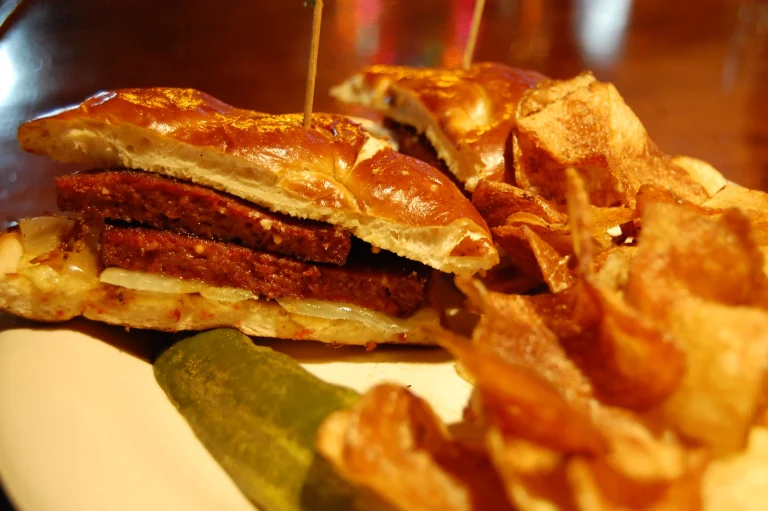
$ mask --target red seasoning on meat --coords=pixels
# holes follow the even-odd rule
[[[257,250],[266,250],[292,256],[298,259],[344,265],[352,245],[349,233],[333,226],[312,221],[295,219],[260,208],[248,202],[209,188],[150,173],[124,170],[89,172],[59,177],[56,181],[59,208],[64,211],[81,211],[90,216],[138,223],[155,228],[196,235],[216,240],[235,243]]]

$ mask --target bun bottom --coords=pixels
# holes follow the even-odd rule
[[[410,329],[406,332],[396,332],[357,321],[342,319],[329,319],[291,313],[273,301],[251,299],[235,302],[210,299],[195,293],[183,294],[136,290],[102,283],[95,277],[84,279],[81,273],[56,268],[43,262],[31,262],[32,258],[24,254],[20,236],[15,233],[0,235],[0,310],[28,319],[43,322],[62,322],[77,317],[127,327],[171,332],[204,330],[223,327],[235,328],[250,336],[300,340],[313,340],[328,343],[359,345],[373,343],[422,344],[427,345],[435,343],[422,327],[439,323],[438,315],[435,310],[424,308],[405,321]]]

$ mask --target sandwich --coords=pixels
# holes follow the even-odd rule
[[[423,327],[441,321],[434,297],[435,274],[472,274],[497,264],[498,256],[483,218],[447,176],[428,164],[395,151],[390,142],[346,117],[314,113],[310,129],[304,128],[299,114],[271,115],[235,108],[194,89],[148,88],[99,93],[80,104],[29,121],[18,128],[21,149],[62,162],[81,164],[86,171],[56,178],[57,200],[63,215],[20,220],[19,225],[0,236],[0,310],[38,321],[64,321],[78,316],[126,327],[175,331],[229,326],[253,336],[314,340],[344,344],[431,342]]]
[[[505,176],[505,155],[510,149],[508,142],[514,126],[517,104],[524,93],[547,78],[536,71],[515,69],[499,63],[477,63],[466,69],[415,68],[379,65],[366,67],[330,91],[331,95],[344,102],[374,109],[385,116],[385,125],[396,133],[402,151],[428,162],[448,172],[469,191],[473,191],[481,179],[493,181],[503,180]]]

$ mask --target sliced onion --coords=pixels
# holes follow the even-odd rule
[[[98,270],[99,266],[97,254],[83,244],[71,252],[64,265],[63,272],[79,276],[83,278],[94,279],[98,278]]]
[[[247,290],[228,287],[213,287],[200,282],[138,271],[127,270],[113,267],[103,271],[100,277],[101,282],[136,290],[175,294],[198,293],[205,298],[219,301],[236,302],[252,299],[258,299],[256,295]]]
[[[61,277],[59,273],[49,266],[42,264],[37,265],[31,265],[25,273],[28,278],[32,281],[35,286],[43,292],[47,293],[55,291],[60,281]]]
[[[248,290],[229,287],[209,287],[207,286],[200,289],[199,293],[204,297],[208,299],[227,302],[238,302],[250,299],[258,299],[258,296]]]
[[[24,249],[25,253],[33,256],[37,256],[48,253],[58,247],[61,242],[63,236],[70,232],[74,225],[73,221],[69,219],[60,217],[38,217],[36,218],[24,219],[19,222],[19,227],[22,234]]]
[[[23,256],[23,247],[19,236],[15,233],[12,233],[0,236],[0,277],[17,271]]]
[[[108,268],[101,273],[100,278],[101,282],[137,290],[179,294],[199,292],[206,285],[199,282],[186,280],[138,271],[127,270],[119,268]]]
[[[176,294],[199,293],[204,297],[213,300],[235,302],[258,298],[254,293],[243,289],[214,287],[198,282],[137,271],[126,270],[118,268],[108,268],[101,273],[100,282],[137,290]],[[312,299],[277,299],[278,304],[289,312],[301,315],[336,320],[357,321],[375,329],[395,333],[407,332],[409,329],[404,322],[389,315],[353,305]]]
[[[409,331],[402,321],[389,315],[353,305],[320,300],[306,299],[277,299],[278,303],[289,312],[301,315],[329,319],[335,319],[360,322],[375,329],[398,333]]]

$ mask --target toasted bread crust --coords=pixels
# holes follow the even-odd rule
[[[515,108],[522,94],[547,77],[534,71],[519,70],[497,63],[477,63],[466,69],[411,68],[394,66],[368,66],[331,91],[332,95],[343,101],[372,107],[401,123],[410,125],[425,134],[454,175],[471,191],[480,179],[498,178],[503,175],[506,142],[515,123]]]
[[[300,114],[268,115],[235,108],[193,89],[152,88],[132,89],[101,93],[76,106],[27,122],[18,129],[22,149],[64,162],[87,164],[96,167],[122,167],[155,172],[211,187],[292,216],[328,222],[340,226],[373,245],[447,272],[468,273],[492,267],[498,260],[488,229],[479,213],[446,176],[424,162],[396,153],[387,142],[374,136],[345,117],[327,114],[313,114],[312,129],[303,129]],[[456,256],[453,252],[458,245],[466,247],[469,241],[473,249]]]

